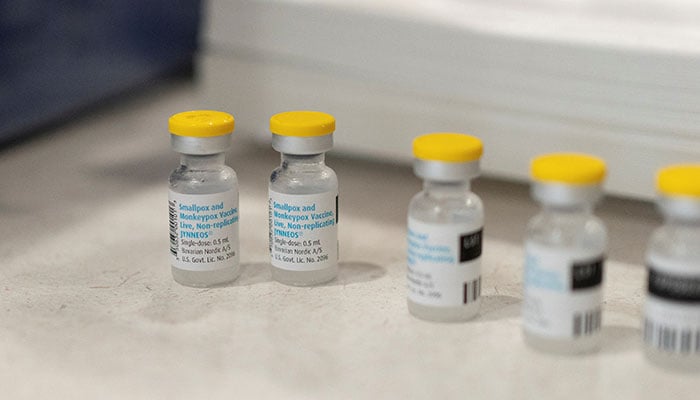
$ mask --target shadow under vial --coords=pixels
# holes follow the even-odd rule
[[[520,316],[522,299],[513,296],[501,295],[483,295],[481,298],[481,308],[477,319],[483,321],[491,321],[505,319],[515,318]]]
[[[328,286],[343,285],[373,281],[380,278],[386,274],[386,270],[377,264],[361,261],[340,261],[338,267],[338,274],[336,278],[326,284]]]
[[[641,343],[641,327],[635,327],[616,325],[603,325],[602,330],[602,341],[600,351],[602,353],[614,354],[632,351],[637,351]]]
[[[372,281],[382,277],[386,274],[386,270],[378,265],[367,262],[357,261],[340,261],[338,267],[338,274],[336,278],[329,282],[315,286],[332,286],[352,284]],[[231,283],[222,285],[222,287],[229,287],[248,286],[273,281],[271,271],[271,266],[269,262],[257,262],[253,263],[242,263],[240,276]]]
[[[263,262],[258,262],[254,263],[241,263],[240,267],[241,271],[239,277],[228,286],[249,286],[261,283],[270,282],[272,281],[271,268],[269,263]]]
[[[335,278],[327,282],[315,285],[305,286],[294,286],[301,288],[307,287],[308,288],[319,287],[342,286],[356,283],[369,282],[380,278],[386,274],[386,270],[377,264],[361,261],[340,261],[338,264],[338,272]],[[269,263],[266,263],[268,271],[271,267]]]

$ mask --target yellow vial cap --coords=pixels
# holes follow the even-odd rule
[[[672,196],[677,196],[700,197],[700,164],[680,164],[678,165],[673,165],[663,168],[657,173],[656,182],[658,191],[662,194]]]
[[[413,144],[413,153],[416,158],[429,161],[456,162],[469,162],[479,160],[483,153],[483,145],[480,139],[466,134],[445,132],[439,132],[422,135],[414,139]]]
[[[235,123],[232,115],[224,112],[211,110],[195,110],[178,113],[173,115],[168,119],[169,132],[175,135],[181,136],[207,138],[208,137],[222,136],[233,132]]]
[[[534,180],[549,183],[558,183],[574,185],[592,185],[601,183],[606,175],[606,166],[604,161],[597,157],[585,154],[577,153],[553,153],[540,156],[532,160],[531,165],[531,175]]]
[[[270,131],[275,134],[284,136],[303,137],[312,137],[328,135],[334,132],[335,128],[335,118],[331,115],[326,113],[315,111],[290,111],[273,115],[270,119]]]

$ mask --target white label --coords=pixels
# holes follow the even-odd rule
[[[649,269],[647,289],[647,297],[644,310],[644,340],[647,345],[661,351],[686,355],[693,354],[700,357],[700,276],[696,265],[651,254],[647,260]]]
[[[169,195],[169,221],[171,262],[173,266],[181,269],[193,271],[207,271],[233,267],[239,263],[239,246],[238,225],[239,217],[237,192],[233,190],[212,194],[182,194],[170,190]]]
[[[582,251],[575,253],[527,242],[525,246],[523,321],[524,329],[529,332],[540,336],[567,339],[595,334],[601,330],[602,302],[603,254]]]
[[[431,224],[408,218],[408,263],[407,274],[409,299],[413,302],[429,306],[450,307],[470,304],[479,300],[481,289],[480,265],[482,244],[482,227],[456,223],[446,224]]]
[[[685,304],[658,298],[650,294],[646,301],[644,311],[644,340],[646,344],[661,351],[684,354],[694,354],[700,357],[700,304]]]
[[[281,269],[297,271],[308,271],[325,269],[333,266],[338,261],[337,208],[337,193],[326,193],[306,195],[298,195],[286,194],[269,191],[269,246],[272,265]]]

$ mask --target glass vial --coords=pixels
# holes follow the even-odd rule
[[[277,114],[271,117],[272,147],[281,154],[281,165],[272,172],[269,184],[269,246],[273,279],[281,283],[296,286],[308,286],[326,282],[336,278],[338,266],[338,182],[335,172],[325,165],[325,152],[332,148],[335,119],[329,114],[313,111],[291,111]]]
[[[198,110],[175,114],[168,120],[172,148],[181,155],[180,165],[169,177],[169,217],[171,268],[174,280],[183,285],[197,287],[208,287],[232,281],[239,275],[239,216],[238,205],[239,195],[237,177],[233,169],[225,165],[225,152],[230,146],[230,138],[234,128],[234,119],[232,115],[223,112],[207,110]]]
[[[599,347],[601,339],[604,256],[607,244],[607,232],[602,222],[592,214],[593,207],[602,195],[601,187],[606,171],[605,162],[599,158],[584,154],[568,153],[545,154],[534,159],[531,165],[532,195],[542,206],[541,212],[531,219],[527,227],[525,242],[523,328],[525,340],[530,346],[543,351],[558,353],[582,353],[594,351]]]
[[[644,311],[643,335],[647,357],[656,364],[674,369],[700,371],[700,164],[668,166],[657,174],[657,190],[660,194],[658,205],[664,217],[664,224],[653,233],[646,256],[648,271],[647,293]]]
[[[456,133],[431,133],[416,138],[413,143],[414,173],[424,180],[423,190],[412,198],[408,209],[407,300],[409,312],[418,318],[440,322],[455,322],[468,320],[478,315],[481,299],[481,259],[484,218],[483,206],[479,197],[470,191],[470,180],[479,175],[479,160],[483,151],[482,143],[477,137]]]

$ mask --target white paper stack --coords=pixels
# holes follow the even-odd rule
[[[279,1],[209,2],[202,61],[205,94],[213,106],[224,107],[236,115],[237,126],[267,139],[267,118],[275,112],[291,109],[318,109],[334,114],[338,121],[336,148],[349,153],[392,160],[409,160],[411,138],[429,131],[459,131],[479,135],[485,142],[484,168],[487,174],[512,178],[526,178],[529,159],[539,153],[553,151],[584,151],[606,158],[610,169],[608,188],[611,193],[650,198],[653,194],[653,175],[658,168],[668,163],[700,161],[700,4],[687,1],[631,1],[541,0],[524,3],[513,0],[486,2],[471,0],[401,1],[397,0],[325,1]]]

